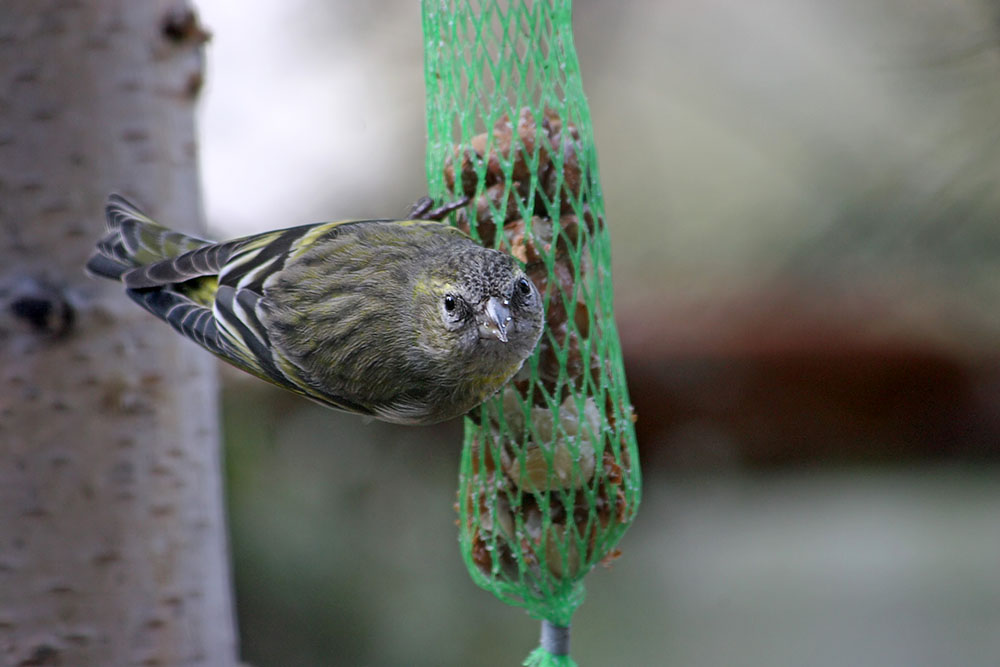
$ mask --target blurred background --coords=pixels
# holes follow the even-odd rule
[[[644,503],[613,567],[588,577],[588,599],[574,619],[573,655],[581,665],[971,667],[1000,665],[1000,82],[1000,3],[981,0],[670,0],[659,2],[574,2],[576,41],[594,123],[613,249],[616,305],[645,476]],[[336,414],[224,368],[224,412],[232,542],[244,660],[253,665],[518,665],[537,641],[537,622],[473,586],[459,557],[454,508],[462,424],[407,430]],[[400,216],[425,191],[423,79],[419,3],[415,0],[364,3],[323,0],[198,1],[203,20],[213,32],[200,118],[205,198],[211,228],[220,238],[329,218]]]

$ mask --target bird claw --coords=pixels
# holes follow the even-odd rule
[[[470,200],[469,196],[464,196],[455,201],[433,208],[434,200],[427,196],[423,196],[416,201],[412,206],[408,214],[408,219],[441,221],[446,216],[450,213],[465,206]]]

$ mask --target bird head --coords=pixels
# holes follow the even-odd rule
[[[460,356],[494,357],[524,360],[533,350],[541,333],[543,322],[543,308],[540,294],[535,286],[511,257],[498,251],[480,247],[470,243],[461,253],[439,266],[418,286],[428,307],[433,302],[437,320],[433,328],[439,329],[451,352]]]

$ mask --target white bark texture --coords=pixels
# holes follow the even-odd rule
[[[103,202],[111,190],[133,197],[155,216],[180,228],[198,232],[201,222],[193,107],[201,80],[203,35],[185,1],[157,0],[4,0],[0,5],[0,665],[234,665],[236,653],[219,456],[215,365],[212,358],[134,305],[114,282],[86,278],[82,268],[103,228]]]

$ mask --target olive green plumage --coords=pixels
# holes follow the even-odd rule
[[[87,266],[91,273],[123,282],[128,296],[189,338],[240,369],[332,407],[403,424],[431,424],[464,414],[495,393],[515,374],[534,349],[542,330],[543,314],[540,294],[515,261],[506,254],[481,247],[458,230],[436,221],[344,221],[301,226],[217,243],[187,236],[160,226],[124,198],[112,194],[106,208],[108,231]]]

